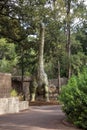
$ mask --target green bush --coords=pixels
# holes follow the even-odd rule
[[[66,114],[69,120],[70,121],[77,126],[84,129],[87,129],[87,69],[84,70],[84,71],[77,76],[72,76],[70,80],[69,80],[67,85],[63,87],[62,88],[61,94],[60,94],[59,98],[60,100],[63,104],[63,110]]]
[[[10,95],[13,97],[17,97],[18,95],[17,91],[14,89],[12,89]]]
[[[0,38],[0,72],[7,73],[5,72],[9,73],[8,72],[10,73],[15,72],[13,70],[16,65],[17,65],[18,61],[18,57],[16,53],[16,47],[14,43],[10,43],[4,38]]]

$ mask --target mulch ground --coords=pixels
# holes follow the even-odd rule
[[[51,105],[59,105],[59,102],[57,101],[52,101],[52,100],[48,102],[43,101],[39,101],[31,102],[28,104],[31,106],[38,106]]]

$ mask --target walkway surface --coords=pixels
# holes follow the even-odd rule
[[[64,125],[63,122],[64,118],[65,120],[65,116],[64,114],[61,110],[61,106],[57,105],[53,106],[31,106],[30,109],[24,112],[18,113],[19,114],[14,114],[0,115],[0,130],[80,130],[72,126]]]

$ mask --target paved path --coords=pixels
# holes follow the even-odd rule
[[[30,107],[30,110],[16,114],[9,114],[0,116],[0,130],[79,130],[74,127],[68,126],[63,124],[63,122],[62,122],[65,117],[61,110],[61,106],[57,105],[59,106],[55,105],[57,106],[36,106]]]

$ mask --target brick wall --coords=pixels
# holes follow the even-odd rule
[[[4,73],[0,73],[0,98],[6,97],[10,97],[11,87],[11,74]]]

